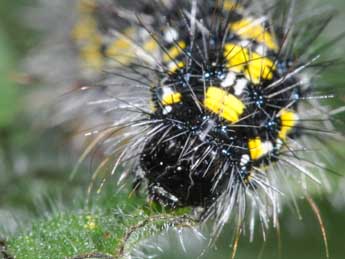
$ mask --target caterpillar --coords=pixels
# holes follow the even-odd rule
[[[101,145],[112,166],[112,174],[121,166],[125,169],[120,180],[130,176],[134,178],[133,189],[138,191],[143,185],[149,199],[170,208],[192,207],[202,222],[211,219],[215,221],[214,236],[217,237],[226,222],[233,219],[241,233],[245,224],[249,224],[251,236],[255,228],[255,217],[259,217],[263,233],[271,223],[277,228],[282,194],[289,189],[289,184],[302,185],[302,192],[308,197],[307,190],[310,182],[322,184],[325,169],[307,155],[313,148],[310,143],[323,141],[319,136],[330,135],[343,140],[343,136],[334,132],[330,117],[332,113],[322,106],[318,100],[332,98],[317,88],[318,73],[333,62],[321,59],[319,49],[310,48],[335,14],[329,12],[298,18],[294,1],[170,0],[130,2],[79,0],[78,5],[79,16],[71,33],[71,37],[79,53],[83,72],[92,88],[106,89],[102,94],[109,97],[100,98],[97,94],[89,104],[104,108],[111,123],[105,127],[91,131],[88,135],[97,135],[91,147]],[[321,171],[321,178],[317,178],[317,171]],[[324,119],[319,120],[321,112]],[[109,157],[117,159],[114,163]]]

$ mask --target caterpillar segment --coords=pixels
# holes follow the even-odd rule
[[[225,44],[225,50],[224,54],[227,61],[227,68],[231,71],[235,73],[243,74],[247,80],[251,81],[254,85],[258,85],[264,80],[271,80],[273,77],[273,73],[275,69],[274,62],[270,59],[252,51],[247,47],[231,43]]]
[[[218,115],[226,120],[231,123],[234,123],[238,121],[240,117],[244,112],[245,106],[242,101],[233,95],[228,93],[222,89],[218,87],[213,87],[211,86],[207,88],[206,97],[205,95],[204,104],[205,108],[214,113]]]
[[[280,114],[280,118],[281,126],[279,133],[279,137],[282,141],[286,141],[288,135],[293,129],[297,124],[299,119],[297,113],[296,113],[293,111],[283,109],[285,110],[281,110]]]
[[[272,34],[262,24],[265,19],[265,18],[258,19],[248,18],[244,18],[230,25],[230,30],[232,31],[242,39],[245,40],[255,41],[255,42],[263,45],[269,49],[274,51],[277,52],[279,48],[277,43]]]
[[[164,96],[163,95],[162,103],[165,107],[166,106],[174,104],[181,102],[181,94],[177,92],[171,92],[173,93],[168,94]]]

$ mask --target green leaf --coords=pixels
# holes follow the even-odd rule
[[[130,258],[130,254],[139,242],[167,230],[171,227],[192,227],[196,222],[184,213],[185,211],[167,212],[151,209],[146,204],[144,200],[137,198],[128,198],[127,193],[121,193],[116,195],[108,194],[95,200],[92,208],[70,211],[58,212],[44,220],[33,223],[31,228],[18,235],[8,240],[7,245],[6,252],[17,259],[51,259],[74,258]]]

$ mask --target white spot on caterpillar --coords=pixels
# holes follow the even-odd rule
[[[221,82],[221,87],[225,88],[228,87],[233,86],[235,82],[236,78],[236,74],[232,72],[229,72],[227,75],[227,76],[224,81]]]
[[[169,71],[175,72],[174,71],[179,68],[179,66],[183,63],[177,63],[173,61],[169,62],[167,66]]]
[[[168,113],[172,112],[173,109],[172,106],[165,106],[163,110],[163,115],[167,115]]]
[[[262,56],[266,56],[267,54],[267,47],[264,45],[258,45],[255,50],[258,54]]]
[[[238,44],[244,48],[247,48],[251,46],[252,42],[248,40],[241,40]]]
[[[214,120],[208,120],[207,123],[207,127],[203,130],[199,136],[200,140],[203,141],[204,141],[209,133],[214,127],[216,124]]]
[[[262,147],[264,154],[267,154],[273,151],[274,149],[274,147],[271,141],[267,141],[263,143],[262,142]]]
[[[235,91],[235,95],[238,96],[240,96],[243,92],[243,91],[246,87],[248,82],[247,79],[243,78],[236,80],[236,85],[234,87]]]
[[[177,40],[178,40],[179,36],[178,32],[173,28],[169,28],[165,31],[164,36],[164,40],[168,43],[172,43]]]
[[[174,92],[170,87],[164,86],[160,89],[162,89],[162,96],[163,98],[174,93]]]
[[[246,154],[244,155],[242,155],[240,163],[240,166],[245,166],[250,160],[250,156]]]

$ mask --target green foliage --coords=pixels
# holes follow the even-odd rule
[[[172,227],[184,227],[188,226],[192,227],[195,223],[191,218],[184,216],[183,211],[173,212],[169,213],[146,206],[144,201],[138,198],[128,198],[127,194],[122,193],[115,195],[107,193],[95,200],[91,208],[69,211],[56,212],[47,218],[33,223],[31,228],[19,235],[9,239],[7,245],[7,253],[14,256],[18,259],[49,259],[72,258],[93,258],[92,256],[99,258],[128,258],[137,244],[149,237],[157,234]]]

